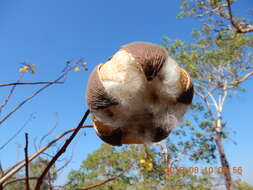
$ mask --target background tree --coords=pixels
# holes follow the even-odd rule
[[[193,107],[197,114],[193,116],[195,122],[194,127],[199,126],[199,131],[192,131],[191,143],[198,142],[190,156],[195,160],[197,160],[207,153],[211,153],[213,158],[215,158],[215,151],[217,148],[221,164],[224,170],[224,175],[227,189],[232,189],[232,179],[228,159],[221,141],[228,139],[231,132],[224,121],[223,112],[225,101],[236,92],[244,90],[240,84],[249,79],[253,74],[252,58],[253,36],[244,32],[238,33],[238,29],[229,27],[224,28],[224,18],[222,14],[229,15],[228,3],[221,1],[195,1],[183,1],[182,6],[183,10],[180,16],[199,16],[203,17],[208,14],[207,21],[201,29],[193,31],[193,41],[187,44],[179,40],[172,42],[165,38],[165,46],[172,56],[189,71],[194,79],[195,87],[195,93],[198,97],[195,100]],[[212,14],[217,14],[222,17],[221,19],[214,16]],[[186,127],[192,125],[186,120]],[[216,13],[220,10],[221,14]],[[213,10],[208,12],[209,9]],[[237,22],[242,23],[242,21]]]
[[[213,173],[211,174],[198,170],[193,169],[187,171],[185,166],[184,170],[177,164],[173,164],[174,170],[171,170],[172,165],[164,168],[162,156],[158,147],[130,146],[125,146],[121,148],[116,148],[106,144],[102,144],[101,147],[96,150],[85,159],[79,169],[70,171],[67,182],[64,186],[64,190],[80,189],[90,189],[86,187],[93,186],[109,178],[119,172],[123,171],[132,160],[136,160],[133,166],[126,172],[122,175],[111,181],[102,185],[98,185],[95,189],[107,190],[116,188],[120,190],[165,190],[169,189],[174,190],[196,190],[194,189],[203,190],[211,190],[219,188],[223,184],[223,180],[219,177],[223,174],[217,174]],[[251,190],[252,186],[239,180],[233,182],[234,186],[234,190]]]
[[[196,18],[200,18],[204,19],[204,21],[215,26],[215,31],[219,31],[234,29],[236,33],[248,33],[253,32],[253,26],[251,22],[246,18],[239,16],[234,16],[232,9],[232,5],[237,1],[234,0],[183,0],[181,4],[181,8],[184,10],[177,16],[181,18],[188,16]],[[252,8],[251,11],[252,13]]]
[[[223,114],[223,110],[226,100],[234,95],[235,92],[239,92],[244,90],[241,85],[244,81],[249,80],[251,75],[253,75],[252,54],[253,37],[244,31],[251,32],[251,27],[250,22],[242,18],[232,18],[231,8],[227,1],[191,1],[185,0],[182,4],[183,11],[179,15],[179,17],[190,16],[202,17],[206,19],[201,29],[193,31],[193,41],[187,44],[179,40],[172,42],[167,38],[164,39],[164,45],[172,56],[191,73],[195,83],[196,98],[193,107],[192,118],[183,121],[181,128],[177,129],[172,133],[176,136],[181,138],[175,142],[173,136],[169,137],[166,145],[161,144],[163,150],[162,155],[162,159],[167,161],[159,165],[172,164],[174,161],[181,160],[188,155],[190,160],[197,161],[203,160],[207,162],[211,162],[215,161],[218,155],[225,179],[226,188],[231,190],[233,185],[229,164],[229,160],[226,156],[222,141],[230,138],[231,131],[224,120]],[[233,25],[233,19],[235,19],[238,25]],[[159,186],[153,179],[152,184]]]
[[[48,164],[48,160],[41,157],[38,157],[37,159],[29,164],[29,175],[30,179],[29,181],[31,190],[32,189],[34,189],[36,184],[36,181],[38,177],[47,165]],[[25,183],[25,173],[24,169],[22,170],[21,170],[17,173],[10,179],[5,183],[4,189],[9,190],[17,190],[24,189]],[[42,190],[53,190],[53,184],[55,181],[57,177],[57,170],[55,166],[53,166],[48,174],[48,175],[43,182],[42,186],[41,187]]]
[[[203,174],[202,176],[194,175],[194,171],[190,172],[184,171],[175,171],[171,173],[167,170],[168,168],[161,163],[163,159],[159,153],[159,148],[155,147],[133,146],[125,146],[121,148],[116,148],[106,144],[102,144],[101,147],[88,156],[83,162],[78,170],[72,170],[69,174],[68,181],[65,186],[65,190],[76,189],[84,189],[89,185],[98,183],[114,175],[118,172],[123,171],[132,160],[136,160],[135,164],[124,174],[112,181],[102,186],[97,187],[96,189],[101,189],[105,190],[117,188],[118,189],[154,190],[173,189],[182,190],[186,188],[189,189],[194,189],[207,190],[212,187],[214,179],[212,176]]]
[[[161,152],[155,148],[127,147],[123,150],[117,148],[113,151],[109,149],[110,154],[102,159],[108,166],[104,166],[103,174],[99,173],[99,168],[93,173],[93,169],[86,163],[83,167],[90,169],[79,175],[85,175],[91,172],[93,177],[77,178],[83,180],[84,186],[101,181],[93,175],[101,175],[101,180],[111,178],[112,174],[106,172],[110,172],[114,169],[119,172],[111,172],[114,174],[124,171],[130,162],[127,156],[136,151],[136,155],[142,155],[133,166],[133,171],[129,170],[125,173],[109,183],[105,184],[105,187],[117,182],[117,185],[128,188],[146,189],[150,188],[171,189],[189,188],[193,189],[210,188],[216,183],[207,176],[203,176],[199,178],[193,175],[162,175],[167,165],[172,166],[178,166],[178,160],[183,160],[188,155],[191,160],[199,161],[204,160],[210,163],[218,154],[226,167],[228,162],[222,146],[222,140],[229,138],[230,131],[223,118],[223,109],[225,100],[236,92],[242,90],[241,85],[242,82],[249,79],[252,74],[252,60],[251,56],[252,38],[249,34],[244,34],[252,31],[252,26],[248,20],[234,16],[231,5],[233,2],[221,0],[211,1],[186,0],[182,5],[183,9],[181,16],[196,16],[204,20],[203,28],[199,31],[194,32],[195,38],[190,44],[182,43],[182,41],[168,42],[167,40],[165,46],[169,44],[168,49],[172,55],[177,57],[178,62],[186,67],[191,71],[197,85],[196,91],[199,96],[193,106],[193,119],[186,120],[182,122],[182,127],[172,133],[180,138],[177,143],[171,136],[167,143],[162,145]],[[24,105],[48,87],[54,84],[63,83],[67,73],[62,72],[56,80],[52,81],[24,82],[22,77],[28,73],[36,74],[33,64],[23,63],[20,72],[20,77],[16,82],[0,84],[0,87],[10,90],[1,92],[7,92],[0,107],[0,127],[4,126],[2,124],[11,119]],[[4,186],[12,179],[17,179],[24,176],[24,172],[20,171],[25,165],[23,160],[4,170],[0,169],[0,189]],[[16,92],[16,88],[22,88],[23,85],[43,85],[25,98],[12,107],[8,108],[10,100]],[[63,133],[41,148],[28,158],[30,162],[61,139],[75,130],[75,128]],[[114,158],[113,164],[123,165],[120,168],[105,161],[110,158],[111,154],[115,154],[119,155]],[[4,149],[9,142],[13,140],[22,129],[21,127],[12,138],[6,140],[0,149]],[[116,153],[119,151],[123,152],[134,148],[120,161],[121,154]],[[231,178],[229,173],[226,174],[227,186],[231,186]],[[247,185],[238,182],[238,187],[247,188]],[[80,67],[70,67],[76,71],[80,71]],[[47,183],[47,174],[42,181]],[[103,162],[97,162],[97,164],[102,166]],[[20,182],[15,185],[25,185]],[[217,146],[220,154],[216,152]],[[208,178],[202,181],[202,177]],[[130,183],[129,187],[124,183]],[[114,185],[107,188],[114,188]],[[79,181],[77,183],[73,185],[79,185]],[[66,30],[60,30],[59,33]],[[70,64],[68,61],[67,68]],[[65,25],[64,28],[69,29]],[[94,51],[98,57],[98,53]],[[103,151],[99,153],[107,153]]]
[[[239,181],[241,180],[236,180],[234,183],[234,189],[237,190],[253,190],[253,186],[252,186],[245,182]]]

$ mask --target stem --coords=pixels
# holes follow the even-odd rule
[[[25,179],[26,190],[30,190],[29,181],[29,168],[28,153],[28,133],[25,133],[25,137],[26,141],[24,150],[25,154],[25,178],[26,180]]]
[[[88,109],[80,122],[78,126],[71,135],[66,141],[59,151],[56,154],[51,160],[46,167],[39,178],[35,188],[35,190],[40,190],[40,186],[41,186],[44,179],[49,170],[55,163],[60,156],[64,153],[71,142],[77,134],[81,128],[82,128],[83,124],[88,116],[90,112]]]
[[[67,131],[66,131],[57,137],[53,140],[51,141],[45,146],[32,155],[28,158],[29,162],[30,162],[40,155],[42,153],[45,151],[58,141],[68,134],[74,131],[77,128],[73,128]],[[23,160],[13,166],[6,172],[4,174],[1,178],[0,176],[0,187],[5,182],[12,176],[16,173],[22,168],[25,166],[25,161]],[[89,125],[87,126],[82,126],[82,128],[86,128],[93,127]],[[1,187],[0,189],[1,190]]]

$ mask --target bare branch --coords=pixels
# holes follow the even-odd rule
[[[28,133],[25,133],[25,137],[26,141],[24,150],[25,154],[25,175],[26,181],[25,179],[26,190],[30,190],[29,181],[29,168],[28,153]]]
[[[117,174],[103,181],[96,184],[92,185],[82,188],[78,189],[79,190],[87,190],[95,188],[105,184],[119,177],[128,171],[133,165],[136,161],[135,160],[131,162],[124,170]]]
[[[210,111],[210,109],[211,105],[213,105],[215,104],[211,104],[209,101],[208,103],[207,96],[204,96],[204,95],[200,93],[196,90],[196,91],[193,92],[198,96],[204,101]]]
[[[53,82],[15,82],[13,83],[6,83],[0,84],[0,87],[14,86],[19,85],[36,85],[45,84],[49,84]],[[63,82],[54,82],[54,84],[63,84]]]
[[[28,97],[24,100],[18,105],[9,113],[1,120],[0,121],[0,125],[5,121],[14,113],[19,109],[26,103],[41,92],[50,86],[56,83],[57,83],[67,75],[67,74],[72,68],[69,67],[69,65],[68,63],[64,70],[62,74],[55,80],[51,82],[50,82],[38,90],[30,96]]]
[[[74,154],[75,148],[75,147],[77,143],[75,143],[73,149],[72,147],[71,155],[66,159],[65,160],[64,164],[55,171],[55,174],[60,174],[61,171],[66,167],[67,167],[72,160]]]
[[[202,17],[206,15],[211,14],[213,13],[230,21],[231,25],[236,29],[237,33],[246,33],[253,32],[253,25],[251,24],[247,24],[247,27],[245,28],[238,23],[237,23],[233,17],[232,9],[231,6],[231,2],[230,0],[226,0],[227,3],[224,3],[220,4],[216,7],[211,9],[205,4],[201,1],[197,1],[197,4],[200,9],[204,11],[203,13],[200,13],[195,16],[200,17]],[[228,12],[221,10],[226,7],[228,8]]]
[[[239,33],[246,33],[253,32],[253,25],[249,24],[248,24],[247,28],[244,28],[234,20],[232,12],[231,4],[230,0],[226,0],[227,2],[228,9],[229,15],[229,19],[232,25],[237,31]]]
[[[33,118],[34,117],[32,113],[28,119],[18,131],[9,139],[1,146],[0,145],[0,150],[4,149],[14,138],[20,134],[20,133],[26,126]]]
[[[54,126],[55,127],[53,127],[48,131],[49,132],[44,135],[44,137],[43,135],[39,141],[38,146],[40,148],[43,142],[48,136],[52,134],[55,129],[57,128],[58,124],[58,120],[56,120],[56,122]]]
[[[13,85],[4,101],[3,104],[0,105],[0,115],[2,111],[2,110],[8,103],[16,87],[16,85]],[[18,79],[16,83],[20,83],[18,82],[21,81],[25,73],[22,73]]]
[[[202,89],[202,91],[206,93],[208,95],[206,96],[202,96],[204,95],[198,94],[196,95],[200,95],[201,99],[203,97],[205,102],[208,107],[210,104],[207,100],[206,98],[208,98],[206,97],[209,96],[212,101],[213,104],[218,111],[218,106],[217,102],[212,94],[212,92],[208,89],[198,84],[196,84],[198,87]]]
[[[233,85],[237,85],[243,82],[253,75],[253,71],[248,73],[245,75],[245,76],[237,80],[233,83],[231,84]]]
[[[220,103],[220,111],[222,111],[225,101],[228,95],[227,82],[224,83],[223,91],[224,93]]]
[[[217,102],[212,94],[212,92],[211,94],[208,90],[207,92],[208,96],[210,97],[216,109],[219,110],[219,106],[218,106]]]
[[[29,162],[30,162],[40,155],[42,153],[52,146],[55,143],[68,134],[74,131],[77,128],[73,128],[67,131],[66,131],[53,140],[45,146],[39,150],[31,156],[28,158]],[[0,185],[4,183],[6,181],[17,172],[22,168],[25,166],[25,161],[23,160],[13,166],[7,171],[5,173],[3,177],[1,178],[0,179]],[[92,125],[88,125],[86,126],[82,126],[82,128],[89,128],[93,127]]]
[[[71,142],[77,134],[81,128],[82,128],[83,124],[88,116],[90,112],[91,111],[87,110],[82,119],[77,127],[71,135],[66,141],[62,147],[51,160],[48,164],[39,178],[35,188],[35,190],[40,190],[40,187],[45,177],[49,170],[54,164],[59,157],[64,153]]]

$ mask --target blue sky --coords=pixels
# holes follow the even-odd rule
[[[23,157],[23,148],[18,149],[17,143],[23,146],[24,138],[24,132],[28,132],[30,140],[30,153],[34,153],[33,139],[47,133],[58,121],[58,126],[51,135],[44,143],[66,130],[75,126],[82,116],[86,108],[85,93],[87,79],[91,71],[98,63],[106,61],[122,45],[134,41],[148,41],[160,44],[162,37],[167,36],[172,40],[179,39],[187,41],[191,41],[191,31],[199,26],[200,22],[195,19],[175,19],[179,9],[180,1],[159,0],[155,1],[133,0],[124,1],[112,0],[77,0],[73,1],[67,0],[45,0],[41,1],[27,0],[1,0],[0,5],[0,83],[15,81],[19,75],[18,70],[22,61],[32,64],[36,64],[37,75],[26,75],[24,81],[47,81],[55,79],[68,59],[75,61],[82,58],[89,63],[87,72],[70,73],[67,82],[63,85],[58,85],[51,87],[36,97],[1,126],[0,141],[0,146],[23,125],[31,113],[35,114],[35,119],[28,123],[22,133],[4,149],[0,151],[0,159],[5,169]],[[224,111],[225,117],[230,127],[237,132],[232,138],[238,143],[235,145],[229,141],[225,142],[225,148],[232,166],[243,166],[243,180],[253,181],[253,167],[252,158],[253,154],[252,143],[252,136],[253,130],[251,122],[252,92],[252,80],[248,80],[243,86],[248,90],[244,93],[236,94],[226,103]],[[95,134],[92,128],[85,131],[81,132],[71,147],[75,149],[72,164],[63,172],[58,183],[64,182],[68,170],[78,168],[84,158],[102,143]],[[18,87],[8,107],[4,110],[3,115],[13,108],[20,101],[31,94],[38,86]],[[246,14],[251,5],[250,0],[243,0],[234,7],[239,13]],[[5,97],[6,89],[0,88],[0,100]]]

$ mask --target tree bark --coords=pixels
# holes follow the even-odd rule
[[[230,169],[229,163],[226,156],[222,143],[222,137],[221,132],[216,132],[216,137],[215,142],[218,149],[220,160],[222,167],[222,171],[225,178],[226,188],[226,190],[232,190],[232,179]]]

